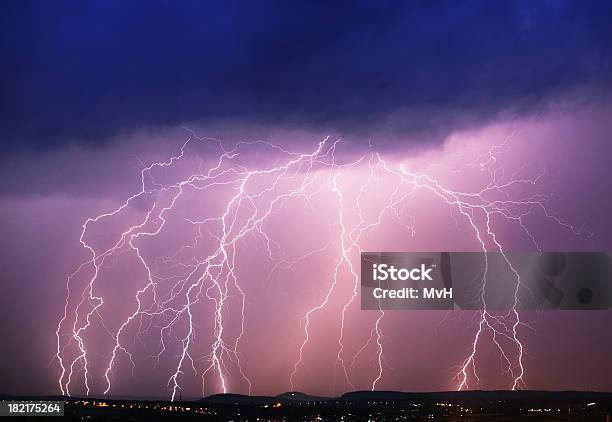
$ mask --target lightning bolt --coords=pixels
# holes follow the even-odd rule
[[[246,296],[236,269],[240,245],[250,236],[260,241],[273,265],[270,275],[280,268],[289,269],[314,254],[328,254],[337,247],[335,262],[326,293],[300,319],[302,337],[289,379],[292,391],[313,334],[313,316],[327,307],[340,284],[347,282],[352,288],[341,304],[338,316],[338,334],[334,378],[338,369],[348,386],[354,390],[356,385],[351,376],[357,359],[374,344],[377,365],[368,387],[374,390],[384,377],[383,309],[378,310],[365,343],[352,354],[345,344],[347,314],[356,304],[360,278],[354,266],[363,250],[364,235],[375,230],[390,218],[395,219],[411,236],[415,236],[415,218],[402,212],[411,196],[422,191],[430,193],[467,222],[483,252],[499,251],[515,277],[515,301],[509,312],[497,316],[488,310],[484,299],[488,276],[487,258],[480,282],[480,296],[483,310],[478,313],[475,333],[467,356],[456,373],[457,388],[461,390],[480,383],[476,361],[477,353],[485,332],[491,332],[493,344],[505,362],[512,390],[524,386],[526,352],[520,330],[531,327],[519,318],[518,293],[522,283],[493,227],[492,217],[501,217],[516,224],[541,250],[523,219],[535,210],[576,233],[581,232],[550,212],[545,205],[548,197],[537,193],[513,200],[508,192],[516,186],[537,185],[543,175],[530,179],[518,178],[518,169],[508,177],[499,163],[500,157],[509,147],[514,130],[510,136],[458,170],[475,167],[490,174],[489,183],[480,190],[468,192],[453,190],[432,176],[411,171],[403,165],[395,166],[372,149],[364,155],[342,160],[335,154],[340,140],[322,139],[309,153],[298,153],[266,141],[241,141],[229,147],[219,140],[198,137],[193,131],[177,155],[142,168],[140,175],[140,189],[113,210],[87,219],[82,226],[79,242],[90,256],[67,277],[64,310],[56,329],[56,356],[60,369],[58,384],[62,394],[70,395],[72,382],[81,373],[86,395],[93,391],[87,333],[98,322],[113,344],[102,377],[104,395],[111,393],[117,361],[125,355],[134,372],[136,365],[132,349],[136,340],[146,347],[145,335],[157,337],[158,352],[151,357],[157,362],[174,347],[178,350],[167,384],[171,400],[175,400],[188,371],[200,374],[203,396],[211,376],[216,380],[216,389],[223,392],[235,391],[239,384],[231,384],[235,373],[251,394],[254,385],[241,363],[240,343],[245,333],[248,310]],[[297,258],[288,258],[278,243],[265,229],[275,214],[288,200],[301,200],[314,211],[317,195],[329,191],[335,199],[337,231],[332,241]],[[219,214],[202,218],[183,218],[196,232],[192,242],[181,247],[171,256],[150,257],[146,240],[157,237],[167,229],[168,221],[178,220],[177,209],[189,195],[200,194],[221,188],[230,193]],[[132,298],[133,310],[116,327],[108,326],[102,315],[106,305],[99,288],[101,274],[118,256],[132,256],[144,273],[142,283]],[[114,242],[102,248],[89,238],[92,226],[129,219],[127,215],[139,200],[147,203],[146,211],[132,224],[125,224]],[[210,348],[205,356],[195,357],[197,338],[201,335],[193,316],[207,304],[212,306]],[[191,167],[185,162],[187,149],[194,143],[214,148],[218,154],[207,169],[202,159],[196,171],[184,173]],[[363,211],[369,194],[381,186],[390,186],[391,190],[372,216]],[[270,163],[252,167],[240,163],[252,148],[273,158]],[[367,176],[354,195],[345,188],[347,176],[367,166]],[[239,333],[233,335],[226,322],[234,315],[231,303],[238,296]],[[162,170],[177,169],[177,181],[160,181],[168,177]],[[205,242],[209,250],[201,255],[200,250]]]

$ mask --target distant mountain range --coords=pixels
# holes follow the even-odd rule
[[[582,404],[593,402],[612,402],[612,392],[560,391],[533,391],[529,390],[507,391],[503,390],[495,391],[488,391],[472,390],[470,391],[427,392],[370,391],[358,391],[346,393],[338,397],[315,396],[296,391],[283,393],[275,396],[253,396],[238,394],[215,394],[196,400],[184,400],[191,402],[196,401],[203,404],[272,405],[279,403],[286,404],[305,402],[355,402],[374,401],[434,403],[444,401],[460,401],[464,403],[475,402],[486,403],[503,402],[508,403],[524,401],[536,401],[543,404],[560,402]],[[77,400],[79,397],[49,396],[20,396],[0,394],[0,400]],[[117,397],[101,397],[89,397],[90,400],[96,400],[167,401],[166,399],[125,398]]]
[[[287,392],[274,396],[252,396],[237,394],[217,394],[205,397],[199,400],[198,402],[214,404],[239,404],[262,405],[268,404],[273,405],[277,403],[287,404],[291,402],[308,402],[323,401],[336,400],[337,398],[314,396],[299,392]]]
[[[584,404],[591,402],[612,402],[612,392],[557,391],[531,391],[527,390],[511,391],[500,390],[496,391],[485,391],[474,390],[470,391],[428,392],[368,391],[358,391],[346,393],[338,397],[311,396],[300,392],[288,392],[273,396],[252,396],[236,394],[217,394],[205,397],[198,401],[202,403],[220,404],[255,405],[273,405],[277,403],[286,404],[298,402],[317,402],[330,401],[353,402],[374,401],[379,402],[383,401],[396,402],[418,402],[423,403],[432,402],[452,401],[488,403],[501,402],[508,403],[526,401],[536,401],[543,405],[561,402],[567,403]]]

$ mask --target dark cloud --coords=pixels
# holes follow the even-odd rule
[[[543,1],[393,2],[273,2],[191,2],[187,1],[75,2],[16,1],[2,4],[0,16],[0,91],[0,131],[4,152],[27,149],[54,149],[74,142],[102,144],[121,131],[191,122],[212,123],[224,120],[253,124],[296,126],[338,132],[380,132],[442,135],[453,128],[486,122],[505,111],[528,113],[578,92],[585,98],[609,90],[612,28],[608,21],[612,8],[612,2]]]

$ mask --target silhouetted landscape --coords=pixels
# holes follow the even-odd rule
[[[609,421],[612,410],[612,393],[564,391],[560,392],[532,391],[478,391],[411,393],[388,391],[357,391],[334,397],[311,396],[300,392],[289,392],[274,396],[249,396],[237,394],[216,394],[198,400],[172,402],[166,401],[101,398],[80,398],[56,396],[38,397],[19,397],[4,395],[0,398],[7,401],[28,400],[58,400],[65,402],[65,417],[69,420],[152,420],[176,418],[209,421],[387,421],[413,420],[476,421],[494,420],[503,421]]]

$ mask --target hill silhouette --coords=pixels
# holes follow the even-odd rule
[[[520,390],[516,391],[498,390],[492,391],[470,390],[468,391],[425,392],[375,391],[359,391],[349,392],[337,397],[316,396],[296,391],[287,392],[274,396],[252,396],[237,394],[216,394],[202,398],[198,402],[216,404],[259,405],[273,405],[277,403],[288,404],[295,402],[322,402],[326,401],[345,402],[364,402],[373,401],[378,402],[382,401],[395,402],[413,402],[432,403],[442,401],[461,401],[465,403],[475,402],[484,403],[493,403],[502,401],[506,403],[535,402],[543,404],[552,404],[562,402],[580,404],[597,401],[612,401],[612,392],[558,391],[542,391]]]

